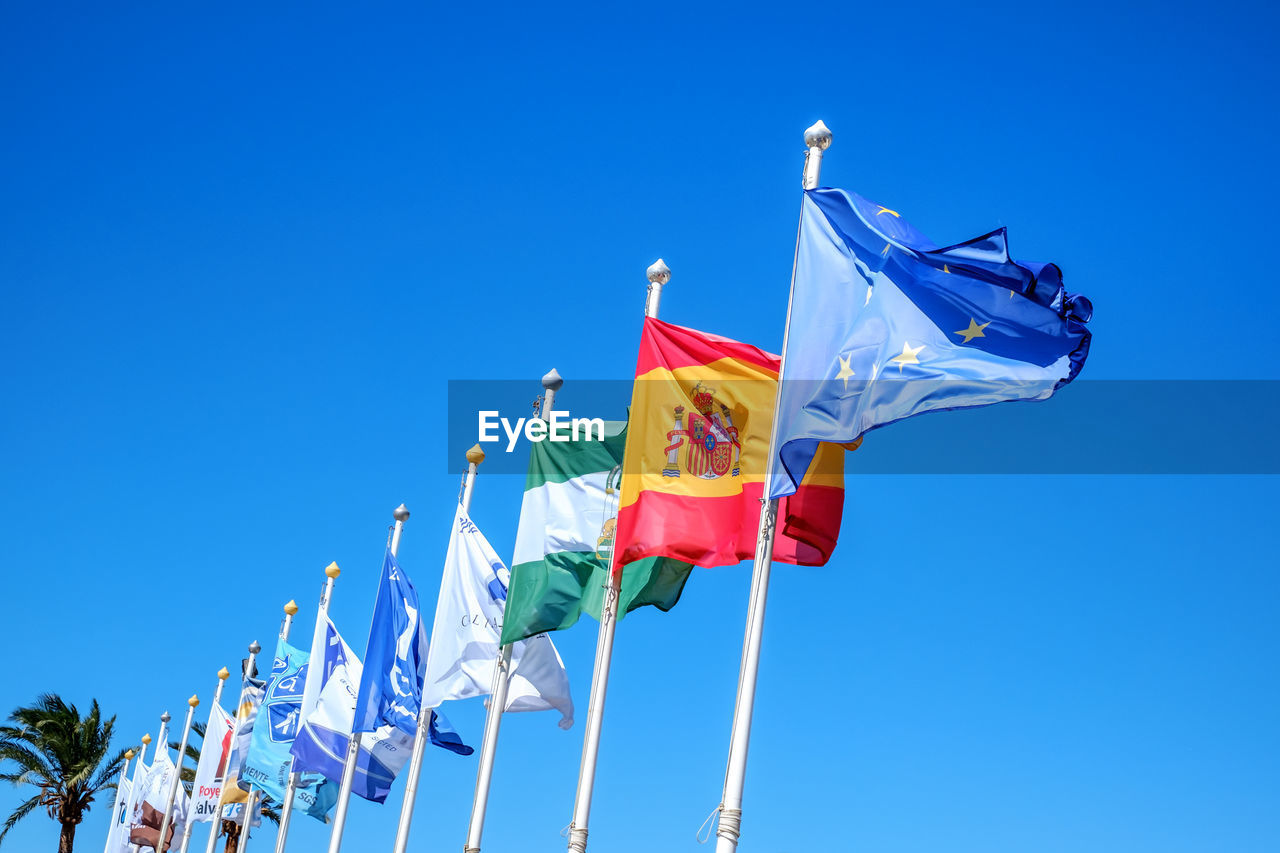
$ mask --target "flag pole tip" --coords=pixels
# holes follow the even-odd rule
[[[326,576],[335,580],[340,574],[340,569],[335,560],[329,564],[325,569]]]
[[[219,679],[225,681],[229,676],[229,670],[224,666],[218,671],[217,676]]]
[[[408,520],[410,516],[410,512],[405,504],[401,503],[393,512],[393,519],[402,523]]]
[[[471,464],[478,465],[482,463],[485,458],[485,453],[478,443],[465,452],[465,459]]]
[[[261,651],[261,647],[259,643],[255,640],[249,645],[248,650],[251,654],[256,655]]]
[[[200,704],[197,695],[193,694],[187,701],[187,703],[192,709],[196,708]]]
[[[135,757],[135,753],[131,748],[125,752],[125,757],[127,761],[131,760]]]
[[[166,724],[170,722],[171,718],[170,714],[166,710],[161,716],[161,721]]]
[[[152,742],[152,738],[149,733],[144,735],[141,739],[141,744],[148,745]]]
[[[662,258],[660,258],[648,267],[646,271],[647,279],[652,283],[661,285],[665,285],[671,278],[671,271]]]
[[[832,139],[832,133],[821,119],[813,125],[806,129],[804,133],[804,140],[807,146],[811,148],[817,148],[824,151],[831,145]]]
[[[290,616],[295,616],[299,608],[295,601],[291,599],[283,608],[284,612]]]
[[[555,368],[554,368],[542,377],[541,382],[543,388],[550,391],[557,391],[562,387],[564,380]]]

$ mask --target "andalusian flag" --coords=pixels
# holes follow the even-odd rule
[[[636,562],[655,557],[666,557],[706,567],[734,564],[754,557],[780,358],[750,345],[648,318],[644,323],[631,409],[631,434],[623,473],[618,518],[618,561],[624,585]],[[781,501],[772,557],[781,562],[808,565],[825,565],[836,543],[843,507],[843,446],[822,444],[795,494]]]
[[[504,645],[539,633],[571,627],[584,609],[598,620],[613,542],[619,495],[619,479],[627,431],[625,422],[606,422],[603,442],[597,432],[566,442],[533,442],[500,640]],[[691,567],[685,562],[659,558],[634,562],[622,577],[619,616],[638,607],[652,604],[665,612],[678,601]]]

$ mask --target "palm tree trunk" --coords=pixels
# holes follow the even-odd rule
[[[224,849],[224,853],[235,853],[237,848],[241,827],[231,821],[223,821],[223,827],[226,834],[226,841]]]
[[[73,847],[76,827],[76,823],[71,823],[63,822],[61,826],[59,841],[58,853],[73,853]]]

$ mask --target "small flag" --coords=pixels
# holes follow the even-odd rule
[[[584,611],[598,619],[614,540],[619,493],[619,478],[627,434],[626,422],[605,422],[603,441],[597,433],[582,434],[567,441],[533,443],[520,515],[500,643],[507,644],[543,633],[572,627]],[[650,604],[666,612],[678,602],[692,565],[663,557],[634,561],[622,577],[618,616]]]
[[[128,839],[130,826],[129,819],[131,814],[132,780],[124,778],[118,783],[118,790],[107,842],[105,847],[106,853],[125,853],[130,850],[130,843]]]
[[[243,679],[239,702],[237,708],[235,733],[219,800],[219,805],[238,804],[247,802],[247,789],[240,789],[238,782],[251,741],[265,687],[265,681],[251,677],[246,674]]]
[[[359,677],[352,731],[375,732],[384,726],[391,726],[412,737],[416,736],[428,647],[420,615],[418,595],[411,581],[388,549],[385,555],[366,651],[366,659]],[[450,724],[437,712],[432,711],[428,724],[428,736],[431,743],[462,755],[473,754],[473,748],[464,744]]]
[[[160,833],[173,775],[177,771],[166,749],[162,747],[147,775],[144,787],[133,809],[129,839],[132,844],[155,849],[160,848]],[[171,816],[170,826],[164,842],[167,847],[176,833],[181,835],[186,823],[188,799],[183,787],[179,784]]]
[[[231,751],[234,723],[230,715],[216,704],[212,708],[202,745],[200,759],[193,784],[191,822],[212,822],[218,813],[218,805]]]
[[[1010,257],[1004,228],[948,248],[937,248],[899,216],[852,193],[834,188],[806,191],[803,205],[778,425],[779,469],[769,488],[772,496],[793,494],[820,442],[852,443],[868,431],[918,414],[1018,400],[1043,400],[1074,379],[1083,366],[1090,346],[1091,302],[1062,288],[1061,271],[1053,264],[1016,262]]]
[[[509,577],[509,572],[475,524],[458,505],[446,557],[424,677],[423,704],[433,708],[443,702],[491,693]],[[519,681],[517,705],[508,704],[507,710],[542,710],[554,708],[562,713],[561,728],[572,725],[573,709],[567,675],[549,636],[542,634],[515,644],[512,651],[512,678]]]
[[[364,732],[375,732],[382,724],[390,724],[412,737],[416,734],[421,694],[421,674],[425,665],[427,646],[416,589],[388,549],[385,555],[366,651],[366,658],[359,685],[353,730]]]
[[[292,760],[290,750],[302,722],[301,710],[303,693],[307,679],[309,654],[279,638],[270,676],[266,684],[259,714],[255,722],[250,744],[238,781],[239,787],[246,789],[251,784],[277,802],[284,800]],[[317,774],[304,774],[295,794],[297,801],[305,804],[310,809],[316,802],[316,789],[326,781]]]
[[[356,688],[363,672],[360,661],[342,638],[331,621],[326,619],[326,630],[318,636],[319,647],[313,646],[312,661],[319,661],[314,672],[320,681],[320,690],[314,701],[303,705],[305,716],[302,729],[292,747],[296,769],[313,771],[321,774],[333,783],[340,784],[349,747],[355,708]],[[362,734],[352,792],[364,798],[379,803],[384,802],[397,775],[408,759],[412,750],[413,737],[385,724],[375,732]]]

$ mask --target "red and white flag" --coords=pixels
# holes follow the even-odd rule
[[[202,746],[200,760],[196,773],[189,817],[192,822],[213,821],[218,812],[218,806],[232,745],[234,722],[231,716],[215,703],[212,709]]]

